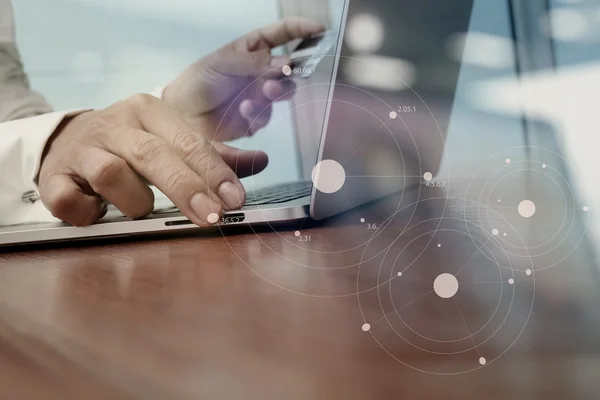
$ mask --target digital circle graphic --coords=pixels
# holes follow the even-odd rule
[[[526,326],[533,307],[534,291],[529,290],[535,283],[532,276],[521,285],[515,285],[515,270],[510,267],[506,269],[501,265],[511,265],[510,255],[490,242],[490,231],[468,220],[451,217],[437,217],[419,222],[404,231],[386,251],[385,257],[373,261],[367,248],[363,258],[365,262],[361,265],[357,289],[363,319],[369,323],[374,340],[391,356],[399,362],[415,370],[436,375],[456,375],[486,367],[507,352],[518,339]],[[418,358],[405,359],[406,346],[440,359],[440,363],[420,363]],[[377,271],[377,290],[361,290],[360,284]],[[519,299],[519,309],[525,305],[530,313],[512,312],[516,295]],[[373,295],[378,299],[381,310],[373,310]],[[446,356],[465,363],[444,363]],[[495,344],[493,352],[484,344],[493,339]],[[465,247],[469,237],[474,245]],[[423,313],[431,314],[431,319],[424,318]],[[370,305],[368,309],[362,309],[363,303]],[[514,232],[515,238],[520,239],[519,232]],[[436,252],[431,252],[431,247],[437,247]],[[393,223],[387,227],[393,230]]]
[[[581,196],[582,192],[575,188],[571,179],[563,173],[571,169],[568,160],[554,151],[545,148],[532,146],[516,146],[501,150],[492,155],[476,169],[466,190],[464,198],[473,200],[476,204],[465,203],[463,211],[467,213],[480,225],[492,231],[497,228],[501,235],[490,235],[493,239],[491,245],[506,252],[516,259],[531,259],[536,261],[533,268],[521,267],[518,269],[524,272],[528,269],[535,272],[561,265],[569,256],[575,252],[584,239],[588,228],[589,218],[586,213],[590,208],[578,205],[586,202]],[[519,233],[528,237],[523,243],[516,237]]]
[[[458,291],[459,287],[459,283],[455,276],[451,274],[447,273],[443,273],[436,278],[433,285],[434,290],[436,294],[440,297],[445,299],[452,298]]]
[[[589,211],[585,203],[557,215],[561,223],[542,233],[540,240],[529,242],[527,224],[545,217],[553,209],[547,204],[553,201],[562,207],[562,199],[570,200],[570,191],[550,199],[518,192],[513,188],[530,185],[563,183],[555,158],[545,157],[525,161],[518,151],[510,147],[496,154],[476,169],[463,197],[453,197],[447,190],[454,177],[424,164],[410,173],[410,178],[421,181],[412,197],[403,197],[392,209],[373,214],[350,208],[350,225],[314,232],[301,224],[293,236],[287,231],[280,235],[283,243],[263,240],[259,234],[255,243],[243,250],[232,244],[232,252],[248,252],[253,257],[239,257],[252,260],[265,255],[276,259],[293,273],[281,274],[282,268],[273,268],[249,261],[245,265],[265,281],[289,292],[309,297],[329,298],[357,296],[359,310],[363,318],[361,329],[395,360],[413,369],[426,373],[445,375],[461,374],[487,367],[505,354],[517,340],[527,325],[535,296],[535,279],[541,264],[534,264],[532,260],[552,252],[556,243],[564,247],[563,234],[572,227],[573,214]],[[354,173],[348,158],[365,156],[359,153],[368,140],[377,143],[381,133],[390,137],[402,129],[414,141],[409,114],[397,108],[403,104],[387,104],[373,93],[345,82],[335,86],[359,96],[371,96],[378,107],[344,104],[350,116],[360,113],[376,122],[375,130],[365,129],[365,139],[356,143],[339,143],[347,149],[346,158],[329,155],[312,169],[312,184],[319,193],[336,194],[336,199],[352,206],[355,199],[348,183],[363,180],[365,187],[382,188],[397,183],[407,177],[379,173],[379,167],[404,158],[406,142],[386,154],[388,148],[381,146],[381,152],[371,152],[372,171]],[[323,272],[345,276],[356,273],[357,288],[340,285],[311,285]],[[428,361],[435,359],[441,362],[418,362],[419,357],[405,357],[409,352],[426,354]],[[519,181],[521,171],[535,174],[531,181]],[[315,102],[293,104],[294,110],[313,106]],[[284,66],[281,71],[289,77],[294,72]],[[296,273],[301,274],[303,279],[288,279]],[[426,102],[416,104],[428,111]],[[340,74],[355,72],[340,69]],[[357,331],[360,323],[351,326]],[[297,92],[306,89],[299,85]]]
[[[534,215],[536,211],[536,207],[534,203],[530,200],[524,200],[519,203],[518,208],[518,214],[525,218],[530,218]]]
[[[253,126],[268,118],[274,124],[279,117],[287,123],[303,111],[328,104],[334,105],[336,109],[343,108],[347,114],[345,118],[331,117],[336,124],[344,122],[354,128],[358,122],[368,124],[364,138],[347,139],[340,145],[346,150],[339,158],[324,153],[321,163],[313,168],[311,176],[312,186],[319,193],[336,194],[336,201],[346,202],[350,205],[357,201],[352,192],[344,190],[349,179],[360,180],[373,190],[389,185],[394,179],[403,183],[415,176],[394,175],[398,170],[409,171],[405,156],[410,148],[417,160],[421,157],[413,129],[422,129],[422,122],[427,121],[432,140],[443,140],[444,135],[432,111],[422,97],[410,86],[411,82],[399,72],[377,61],[341,56],[339,74],[348,77],[349,68],[377,70],[380,77],[387,77],[390,84],[404,93],[406,107],[420,110],[421,121],[419,126],[408,125],[406,118],[395,111],[400,106],[395,100],[391,103],[379,91],[371,90],[349,80],[339,79],[335,84],[335,91],[331,86],[331,74],[315,74],[308,80],[302,80],[291,71],[278,66],[270,72],[290,72],[290,78],[301,84],[297,85],[270,104],[258,110],[254,121],[243,122],[248,124],[247,136],[254,135]],[[279,236],[283,243],[276,245],[263,239],[262,235],[256,235],[257,241],[248,251],[277,258],[286,266],[308,276],[326,271],[343,274],[348,270],[357,269],[360,265],[360,250],[372,240],[376,240],[382,226],[381,221],[362,218],[359,214],[356,222],[360,221],[361,235],[336,235],[332,238],[316,237],[302,228],[309,219],[300,222],[301,237],[284,232],[279,232],[277,224],[266,223],[266,227]],[[288,280],[281,273],[281,268],[268,267],[251,261],[245,261],[246,266],[266,282],[287,291],[309,297],[332,298],[357,295],[350,288],[342,286],[304,285],[301,280]],[[228,124],[239,116],[239,101],[254,96],[256,83],[260,84],[264,76],[252,81],[232,99],[229,108],[225,110],[214,134],[217,138],[222,130],[227,131]],[[346,176],[348,163],[352,166],[354,160],[373,154],[369,146],[364,146],[368,141],[370,145],[379,143],[383,146],[374,159],[373,175]],[[396,205],[391,204],[390,214],[401,210],[411,215],[416,212],[419,201],[404,202],[405,192],[401,191]],[[292,95],[296,95],[288,111],[271,113],[271,106],[280,100],[287,100]],[[308,90],[324,93],[307,101],[297,94]],[[244,182],[244,186],[258,187],[250,176]],[[225,236],[233,252],[240,253],[240,249]],[[380,168],[388,165],[393,166],[389,173],[381,173]],[[257,140],[268,141],[270,135],[256,135]],[[343,92],[349,96],[327,96],[331,93]],[[419,197],[423,189],[419,184],[414,193]],[[258,233],[254,225],[248,225],[251,232]],[[318,143],[320,132],[314,131],[315,138]],[[335,60],[334,56],[327,55],[331,62]],[[259,205],[256,210],[261,211],[265,208]],[[249,197],[253,195],[252,188],[248,191]],[[422,176],[424,170],[416,173]],[[410,218],[404,222],[410,225]],[[403,140],[398,140],[399,133]]]
[[[324,193],[331,194],[339,191],[343,186],[346,180],[346,174],[342,165],[338,162],[334,160],[322,160],[313,168],[312,177],[312,182],[319,191]]]

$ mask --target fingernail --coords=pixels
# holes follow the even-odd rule
[[[190,206],[196,215],[201,221],[213,224],[218,221],[221,210],[220,205],[210,199],[206,194],[202,193],[198,193],[193,196],[190,202]]]
[[[219,187],[218,194],[221,199],[229,209],[236,209],[242,207],[243,203],[245,199],[245,191],[241,189],[238,185],[230,182],[225,182]]]

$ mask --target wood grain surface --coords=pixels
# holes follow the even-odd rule
[[[9,251],[0,254],[0,399],[594,399],[600,397],[600,284],[593,250],[595,245],[586,232],[586,220],[579,213],[539,206],[534,218],[519,217],[515,206],[522,197],[516,188],[503,200],[504,208],[490,206],[497,199],[469,195],[471,186],[465,185],[451,197],[445,189],[421,187],[351,211],[320,224],[242,230],[181,237]]]

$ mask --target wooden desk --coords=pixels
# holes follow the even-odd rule
[[[457,195],[447,198],[443,190],[423,187],[417,203],[415,191],[352,211],[312,229],[301,228],[302,242],[295,235],[295,229],[239,233],[223,237],[219,234],[4,254],[0,254],[0,399],[508,399],[595,399],[600,385],[600,284],[590,242],[578,213],[560,215],[557,229],[549,222],[554,214],[551,197],[546,208],[539,204],[534,218],[525,219],[515,212],[518,190],[502,199],[507,208],[487,208]],[[434,290],[436,278],[445,273],[454,275],[460,286],[454,294],[451,277]],[[471,186],[460,188],[468,199],[469,195]],[[483,205],[498,201],[490,196]]]

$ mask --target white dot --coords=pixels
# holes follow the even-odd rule
[[[506,161],[505,159],[506,164],[510,164],[511,162],[511,160],[507,158]]]
[[[432,173],[428,172],[425,172],[423,176],[424,180],[428,182],[432,180],[433,178],[433,177]]]
[[[501,199],[496,200],[498,201],[499,204],[501,201]]]
[[[458,280],[452,275],[447,273],[443,273],[436,278],[434,282],[434,290],[437,295],[442,298],[451,298],[457,293],[459,286]]]
[[[527,269],[526,271],[526,275],[530,276],[532,274],[532,270],[531,269]]]
[[[346,29],[346,35],[345,39],[347,44],[350,49],[356,52],[374,52],[380,49],[384,40],[384,27],[381,21],[376,17],[369,14],[362,13],[354,16],[348,23]]]
[[[547,168],[547,166],[548,165],[544,164],[543,163],[542,168],[546,169],[544,168]]]
[[[361,223],[365,223],[365,219],[363,218],[361,218],[360,221]]]
[[[441,244],[437,244],[437,247],[440,248],[443,246]]]
[[[362,325],[362,330],[365,332],[369,331],[371,327],[370,324],[366,323]]]
[[[487,361],[484,357],[480,357],[479,360],[479,362],[482,366],[486,364],[487,362]]]
[[[506,237],[507,235],[507,233],[505,233],[502,235]]]
[[[335,160],[322,160],[313,168],[312,175],[312,180],[316,188],[321,192],[331,194],[340,190],[345,183],[346,175],[343,166]]]
[[[589,207],[588,206],[584,206],[583,209],[584,212],[588,212],[589,211]]]
[[[508,281],[509,284],[512,285],[514,284],[514,279],[512,278],[511,277]]]
[[[212,224],[216,223],[219,219],[219,215],[215,213],[208,214],[207,221]]]
[[[301,232],[299,231],[295,231],[294,235],[297,237],[300,237],[301,236]]]
[[[494,229],[493,228],[492,233],[494,236],[498,236],[499,235],[499,231],[498,229]]]
[[[533,216],[534,215],[536,211],[536,207],[535,205],[532,201],[528,200],[524,200],[519,204],[518,208],[518,212],[521,216],[525,218],[529,218]]]
[[[398,272],[397,275],[399,277],[400,277],[404,274],[402,272]]]
[[[392,119],[396,119],[398,115],[397,112],[393,111],[392,110],[389,114],[389,117]]]
[[[284,65],[282,68],[282,70],[283,74],[287,76],[291,75],[292,71],[291,67],[288,65]]]

